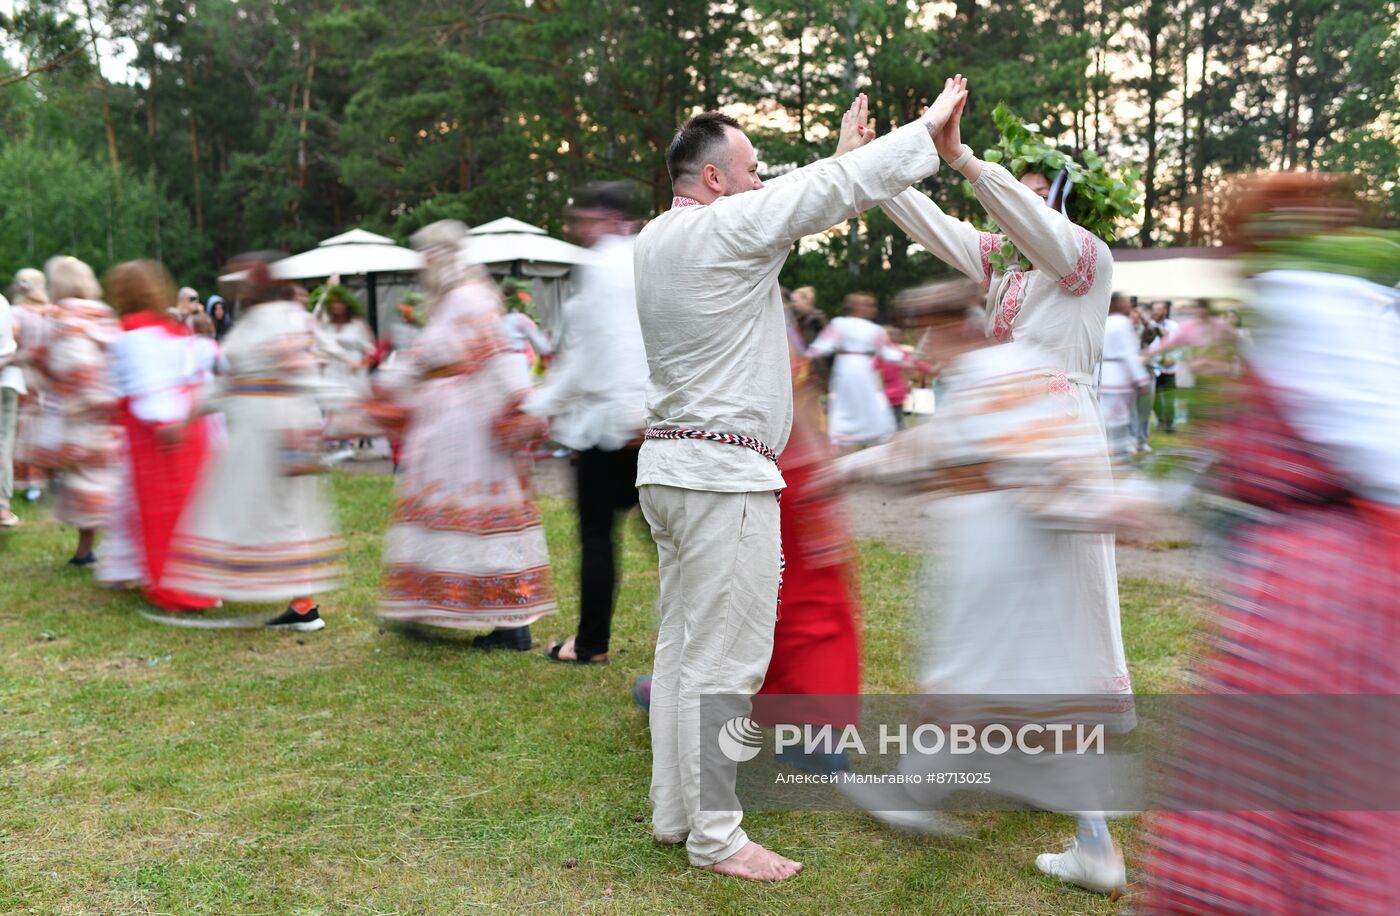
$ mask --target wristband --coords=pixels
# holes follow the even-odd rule
[[[971,160],[974,156],[974,151],[969,145],[963,144],[961,152],[948,164],[952,169],[960,172]]]

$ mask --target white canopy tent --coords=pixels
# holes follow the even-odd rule
[[[1113,290],[1144,300],[1179,300],[1202,299],[1216,301],[1241,301],[1244,294],[1244,276],[1240,263],[1223,248],[1162,248],[1158,249],[1116,249],[1112,252],[1114,260]]]
[[[282,279],[318,281],[338,274],[347,286],[365,296],[369,319],[376,332],[394,319],[394,308],[400,295],[417,287],[417,273],[424,264],[420,253],[396,244],[392,239],[357,228],[321,241],[316,248],[283,259],[274,266],[274,274]],[[569,276],[573,268],[589,258],[589,250],[549,236],[545,230],[506,216],[470,229],[469,255],[496,276],[510,276],[530,280],[537,318],[548,328],[555,326],[561,304],[570,292]],[[220,277],[220,282],[236,282],[242,275],[237,272]]]
[[[531,280],[535,317],[549,330],[556,328],[560,308],[570,291],[570,275],[574,267],[587,261],[591,253],[586,249],[552,237],[542,229],[507,216],[478,226],[470,230],[469,255],[497,276],[511,276]]]
[[[417,271],[424,265],[420,253],[396,244],[392,239],[356,228],[321,241],[316,248],[279,260],[273,267],[274,276],[289,280],[322,280],[338,274],[345,285],[365,297],[369,321],[376,332],[390,322],[396,296],[415,288]],[[235,282],[242,277],[240,272],[219,277],[221,282]]]
[[[298,280],[324,278],[336,274],[344,276],[383,273],[414,273],[423,266],[423,256],[416,251],[397,245],[392,239],[360,229],[354,229],[319,242],[316,248],[278,261],[274,273],[281,278]]]

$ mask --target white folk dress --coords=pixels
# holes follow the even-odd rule
[[[1110,614],[1103,602],[1087,602],[1080,559],[1087,532],[1105,531],[1130,498],[1118,496],[1103,472],[1102,432],[1095,417],[1080,410],[1075,393],[1048,352],[1019,341],[976,351],[954,361],[945,375],[946,392],[937,415],[891,442],[838,460],[840,476],[936,494],[925,529],[936,561],[930,564],[928,585],[921,590],[930,626],[919,681],[927,694],[1132,696],[1116,605]]]
[[[908,356],[891,342],[885,329],[868,319],[852,316],[842,316],[832,320],[807,350],[808,357],[835,355],[830,382],[828,430],[832,444],[839,446],[874,444],[888,439],[896,430],[895,419],[885,392],[882,377],[875,364],[875,358],[903,364]]]
[[[110,375],[108,348],[121,332],[115,313],[103,302],[70,298],[57,303],[43,333],[44,341],[36,362],[44,378],[45,398],[31,461],[57,473],[59,480],[53,511],[58,521],[80,529],[96,529],[107,525],[117,493],[122,433],[115,420],[119,397]]]
[[[369,395],[369,372],[366,361],[375,349],[376,343],[369,325],[362,319],[352,317],[341,325],[323,319],[318,327],[321,345],[325,352],[324,378],[333,389],[351,391],[357,398]],[[326,437],[331,440],[360,438],[371,431],[365,420],[354,408],[347,405],[345,409],[329,411],[326,424]]]
[[[997,164],[987,163],[973,188],[977,199],[1033,267],[1029,270],[995,271],[990,260],[1003,238],[946,215],[927,197],[912,188],[883,207],[896,223],[938,258],[987,287],[987,333],[999,342],[1015,341],[1033,345],[1055,373],[1054,384],[1063,391],[1065,416],[1097,432],[1093,452],[1082,465],[1082,477],[1105,495],[1113,490],[1103,419],[1093,381],[1102,357],[1112,282],[1112,258],[1106,243],[1069,221]],[[1039,585],[1023,594],[998,594],[1027,583],[1006,578],[1000,563],[979,565],[983,603],[1027,601],[1033,593],[1056,594],[1056,605],[1045,609],[1048,616],[1067,615],[1065,624],[1046,631],[1055,651],[1079,666],[1074,682],[1098,692],[1132,692],[1120,634],[1118,589],[1113,533],[1015,531],[1016,520],[987,505],[986,511],[970,512],[962,519],[971,542],[1004,540],[1021,544],[1021,558],[1040,571]],[[1035,674],[1006,671],[1004,680],[993,675],[1002,665],[985,663],[984,676],[970,676],[961,692],[999,689],[1009,693],[1034,684]],[[985,635],[989,645],[1001,637],[989,618]],[[952,683],[935,668],[932,680]],[[1069,621],[1084,621],[1083,627],[1069,626]]]
[[[283,601],[337,588],[342,574],[342,547],[321,478],[304,472],[316,457],[322,425],[320,404],[328,390],[321,380],[317,362],[315,320],[296,302],[268,302],[247,309],[222,342],[226,372],[215,384],[202,409],[222,412],[228,444],[209,467],[177,529],[163,585],[199,594],[244,601]]]
[[[48,303],[21,302],[12,304],[11,314],[17,343],[16,364],[22,368],[26,390],[19,407],[15,449],[16,464],[35,465],[39,450],[39,433],[44,413],[43,406],[48,388],[48,381],[43,375],[41,362],[46,349],[51,319],[56,308]],[[28,480],[17,481],[16,485],[26,487],[34,485],[39,478],[31,468]]]
[[[383,592],[378,613],[385,620],[451,628],[493,629],[524,626],[556,610],[544,530],[520,450],[498,446],[499,427],[516,422],[518,406],[531,389],[527,365],[509,345],[502,326],[500,296],[489,276],[479,269],[470,271],[465,282],[444,294],[412,348],[400,353],[393,367],[381,371],[381,385],[409,410],[392,523],[385,540]],[[545,431],[545,422],[524,418]]]

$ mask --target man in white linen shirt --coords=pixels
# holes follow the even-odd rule
[[[614,529],[617,513],[635,507],[638,445],[644,424],[648,368],[638,320],[634,279],[634,239],[642,208],[639,191],[630,182],[596,182],[576,191],[565,216],[572,239],[589,248],[592,258],[574,270],[577,291],[563,306],[560,352],[551,365],[543,385],[533,391],[521,407],[526,413],[553,418],[552,438],[574,451],[581,550],[580,575],[580,617],[577,636],[549,646],[547,657],[563,662],[598,663],[608,659],[617,574]]]
[[[860,96],[844,118],[837,156],[802,168],[764,186],[753,146],[733,119],[713,111],[694,116],[681,127],[666,152],[675,198],[670,209],[641,230],[635,251],[638,306],[650,372],[647,437],[639,455],[640,502],[659,550],[660,619],[651,695],[653,836],[661,843],[685,842],[692,865],[752,880],[785,880],[802,866],[747,839],[738,810],[706,810],[701,801],[702,761],[700,706],[704,695],[753,695],[761,686],[770,660],[780,576],[779,512],[774,493],[785,486],[775,459],[787,443],[792,413],[788,339],[777,276],[793,244],[890,198],[938,169],[932,136],[967,91],[961,78],[946,81],[944,92],[921,119],[864,146],[866,101]],[[710,777],[732,782],[733,770]]]

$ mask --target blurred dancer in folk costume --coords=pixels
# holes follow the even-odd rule
[[[122,399],[119,416],[126,433],[129,489],[121,495],[137,525],[125,524],[127,535],[134,534],[141,548],[148,601],[165,611],[201,610],[214,606],[216,599],[162,586],[171,538],[204,468],[210,450],[208,417],[192,418],[192,410],[203,382],[198,340],[186,325],[169,316],[176,297],[173,281],[161,265],[150,260],[124,263],[112,268],[105,277],[106,296],[121,317],[123,332],[111,347],[113,378]]]
[[[307,632],[326,626],[311,596],[339,586],[342,548],[318,469],[322,425],[321,406],[331,395],[319,374],[315,320],[296,300],[293,287],[273,277],[276,254],[249,254],[236,259],[228,269],[244,272],[241,316],[224,341],[223,354],[227,369],[198,407],[201,412],[221,411],[226,425],[227,444],[203,476],[174,536],[162,587],[231,600],[255,602],[289,601],[286,610],[261,625]]]
[[[1132,695],[1116,606],[1084,603],[1077,558],[1082,532],[1105,531],[1143,503],[1115,495],[1112,479],[1103,473],[1102,430],[1096,414],[1082,410],[1054,355],[1027,341],[991,342],[954,296],[925,304],[915,293],[904,301],[916,304],[929,328],[921,348],[944,368],[945,394],[934,417],[890,442],[838,460],[835,471],[843,480],[871,482],[941,497],[930,509],[930,557],[937,556],[942,574],[922,590],[932,630],[919,680],[921,692],[941,698],[961,694],[959,722],[977,711],[977,696],[987,696],[998,710],[1014,695],[1055,695],[1066,698],[1074,709],[1094,708],[1095,722],[1119,732],[1132,727]],[[1038,857],[1042,871],[1109,893],[1124,884],[1123,860],[1113,846],[1102,814],[1087,812],[1079,817],[1080,834],[1070,853]],[[882,819],[908,827],[921,827],[917,818],[898,815],[930,804],[929,798],[892,800],[877,792],[868,805]],[[1056,716],[1057,708],[1048,703],[1023,711],[1030,717]],[[916,772],[927,772],[927,764],[909,759]]]
[[[807,718],[796,720],[815,725],[844,726],[858,722],[861,669],[856,570],[841,506],[841,495],[828,472],[834,454],[822,429],[821,386],[801,348],[798,336],[791,351],[793,382],[793,423],[787,446],[779,458],[786,484],[779,509],[785,565],[780,595],[781,611],[774,627],[772,656],[759,696],[819,696],[823,698],[805,709]],[[846,769],[843,755],[792,753],[783,758],[801,768],[826,771]],[[761,703],[756,709],[755,718],[762,722]]]
[[[846,314],[831,321],[807,350],[807,357],[816,358],[834,355],[829,394],[829,433],[832,444],[839,446],[867,445],[887,440],[896,430],[896,419],[884,390],[883,376],[875,364],[876,359],[904,367],[913,367],[908,355],[891,341],[885,329],[873,321],[877,311],[877,302],[871,294],[854,292],[846,297],[844,308]]]
[[[48,297],[46,279],[42,271],[32,268],[18,270],[10,287],[11,315],[17,348],[14,363],[22,371],[24,389],[18,410],[15,446],[15,468],[16,492],[23,491],[27,500],[33,502],[41,497],[44,480],[42,469],[32,462],[32,454],[36,446],[47,384],[37,364],[45,348],[49,317],[56,311]]]
[[[998,342],[1023,341],[1047,356],[1067,399],[1069,416],[1084,421],[1084,430],[1097,429],[1098,454],[1085,468],[1095,484],[1111,485],[1112,478],[1102,417],[1094,383],[1103,350],[1113,271],[1112,256],[1103,238],[1111,235],[1115,218],[1131,215],[1138,208],[1134,199],[1094,193],[1094,184],[1081,181],[1087,171],[1070,157],[1048,145],[999,107],[996,113],[1004,160],[1028,163],[1020,177],[978,157],[960,140],[961,107],[935,137],[941,156],[970,182],[977,200],[1004,234],[979,231],[972,225],[950,217],[914,188],[883,206],[887,214],[913,238],[946,263],[986,286],[986,332]],[[1066,606],[1106,627],[1095,642],[1082,648],[1105,660],[1103,691],[1130,691],[1118,630],[1119,604],[1113,534],[1089,531],[1056,536]],[[1040,868],[1070,881],[1099,885],[1115,871],[1108,858],[1080,859],[1077,846],[1064,854],[1039,860]]]
[[[564,347],[552,362],[543,384],[526,399],[522,409],[533,415],[553,418],[551,438],[574,451],[580,544],[580,616],[577,636],[550,645],[546,656],[557,661],[586,663],[607,661],[617,584],[617,562],[614,533],[618,515],[637,505],[637,455],[645,417],[647,363],[637,313],[633,270],[634,236],[643,209],[639,192],[628,182],[601,182],[584,186],[575,193],[566,215],[569,236],[590,249],[593,259],[574,270],[575,294],[562,306],[560,334]]]
[[[733,119],[714,111],[697,115],[681,127],[668,149],[667,163],[675,195],[671,209],[647,224],[637,239],[638,308],[650,368],[649,423],[639,460],[639,497],[659,552],[661,614],[651,695],[653,834],[662,843],[685,843],[691,864],[751,880],[785,880],[799,873],[801,865],[750,841],[741,826],[742,810],[703,810],[700,697],[708,693],[751,695],[760,688],[771,657],[780,568],[779,507],[774,495],[786,485],[776,463],[791,426],[792,399],[786,328],[777,275],[793,244],[896,194],[938,167],[930,136],[963,91],[961,81],[947,80],[944,93],[926,116],[853,153],[866,121],[863,96],[845,116],[837,155],[789,173],[764,186],[753,146]]]
[[[61,256],[49,259],[45,267],[48,288],[56,307],[39,335],[43,342],[36,356],[36,365],[44,377],[45,401],[32,460],[60,477],[54,508],[56,519],[78,529],[78,543],[69,564],[86,567],[97,562],[93,550],[97,530],[109,521],[116,492],[121,431],[115,426],[118,397],[110,376],[108,348],[121,332],[114,311],[99,299],[103,293],[90,267],[76,258]]]
[[[332,276],[317,298],[314,312],[318,317],[317,327],[324,360],[323,373],[333,390],[350,391],[357,400],[369,396],[369,371],[376,349],[376,343],[372,330],[363,317],[364,307],[357,297]],[[366,434],[372,431],[359,409],[348,407],[328,412],[324,434],[328,440],[343,443],[342,447],[330,456],[331,461],[343,460],[356,455],[355,441],[362,447],[367,446]]]
[[[1359,215],[1356,203],[1331,176],[1284,172],[1251,180],[1231,206],[1230,221],[1251,269],[1252,344],[1245,353],[1244,370],[1211,434],[1220,461],[1212,474],[1222,494],[1256,509],[1229,531],[1224,600],[1203,674],[1204,691],[1218,694],[1391,696],[1400,693],[1400,416],[1400,292],[1400,233],[1351,229]],[[1400,814],[1392,810],[1361,810],[1376,799],[1360,798],[1352,810],[1288,810],[1287,797],[1302,755],[1288,744],[1300,737],[1312,747],[1332,747],[1331,724],[1277,704],[1248,720],[1202,713],[1188,724],[1197,740],[1178,748],[1167,797],[1183,808],[1153,816],[1145,834],[1147,886],[1140,908],[1147,913],[1400,913],[1400,873],[1394,860],[1400,844]],[[1231,811],[1189,803],[1225,781],[1284,803]],[[1357,742],[1384,749],[1395,734],[1367,720]],[[1302,774],[1308,784],[1352,783],[1358,772],[1313,772]]]
[[[392,367],[380,370],[382,397],[400,405],[407,422],[393,518],[385,539],[383,592],[378,612],[382,620],[411,627],[492,630],[474,641],[478,647],[525,650],[531,647],[530,623],[556,610],[542,519],[531,493],[523,447],[546,432],[548,422],[520,413],[519,406],[531,389],[528,366],[510,347],[503,332],[501,296],[490,276],[471,260],[465,224],[443,220],[418,231],[411,242],[426,258],[423,278],[430,295],[428,322],[411,348],[398,354]]]

